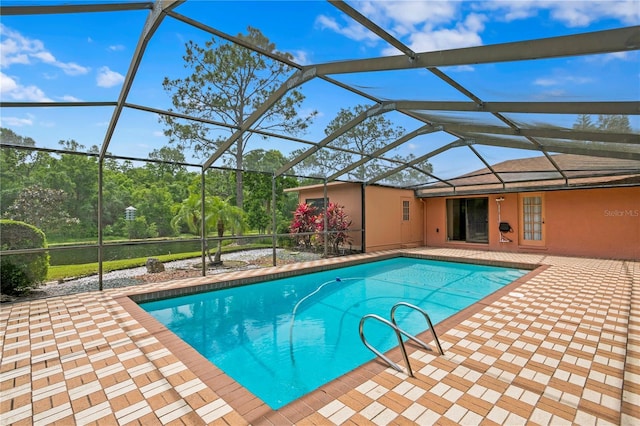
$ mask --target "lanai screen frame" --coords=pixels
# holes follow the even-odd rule
[[[297,71],[262,105],[210,156],[202,163],[185,163],[181,165],[201,168],[201,195],[204,199],[204,177],[207,170],[218,168],[213,165],[244,132],[259,133],[309,145],[309,149],[272,173],[273,179],[283,176],[296,176],[292,171],[295,166],[367,118],[394,111],[412,118],[421,123],[421,127],[406,134],[395,142],[328,176],[320,177],[325,185],[330,182],[337,181],[348,172],[372,159],[381,158],[393,148],[419,135],[442,131],[454,137],[454,141],[443,145],[424,155],[407,162],[392,160],[397,166],[377,176],[357,182],[363,185],[384,184],[385,178],[408,168],[425,175],[425,183],[394,187],[415,190],[416,196],[422,197],[481,193],[483,188],[459,190],[453,182],[419,166],[421,162],[453,148],[467,147],[502,185],[485,189],[492,192],[514,191],[475,147],[488,146],[533,150],[545,157],[564,181],[564,186],[569,187],[570,178],[554,159],[552,153],[585,155],[625,160],[640,161],[640,134],[562,129],[550,127],[523,127],[506,117],[505,113],[640,115],[640,101],[558,102],[486,102],[442,71],[441,67],[471,65],[515,61],[527,61],[640,50],[640,25],[608,30],[548,38],[431,52],[415,52],[380,26],[343,1],[328,0],[332,5],[387,43],[401,51],[402,55],[307,65],[301,65],[265,51],[237,38],[174,11],[185,0],[156,0],[155,2],[17,6],[0,6],[0,15],[29,15],[150,10],[140,35],[117,101],[91,102],[0,102],[0,107],[86,107],[105,106],[114,108],[98,154],[98,245],[99,283],[102,290],[102,197],[104,160],[108,158],[147,162],[158,160],[110,155],[108,149],[123,110],[127,108],[228,127],[226,123],[212,122],[126,101],[148,44],[164,20],[172,18],[286,64]],[[371,101],[372,107],[320,141],[314,142],[286,135],[276,135],[250,128],[269,108],[290,90],[314,79],[320,79]],[[469,101],[405,100],[379,99],[355,87],[340,82],[332,77],[343,74],[408,69],[425,69],[465,97]],[[434,120],[428,111],[479,112],[488,114],[506,126]],[[91,154],[11,145],[3,142],[2,149],[28,149],[82,155]],[[545,180],[527,182],[527,190],[545,190]],[[597,187],[610,187],[630,185],[613,181],[592,184]],[[206,237],[202,237],[203,275],[206,275],[205,252]],[[434,181],[441,187],[439,191],[429,193],[429,188]],[[273,228],[273,258],[275,266],[276,232]],[[616,176],[617,170],[601,176]],[[640,176],[639,168],[629,175]]]

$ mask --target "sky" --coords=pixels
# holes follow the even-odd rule
[[[121,12],[53,15],[3,16],[0,22],[0,97],[3,102],[117,101],[148,10]],[[381,1],[347,2],[418,53],[604,30],[640,24],[640,0],[568,1],[522,0],[467,1],[439,0],[431,1]],[[217,1],[189,0],[175,11],[231,35],[245,33],[248,26],[259,28],[281,51],[289,52],[300,65],[400,54],[394,49],[325,1]],[[484,101],[637,101],[640,97],[640,54],[636,51],[557,59],[443,68],[444,72]],[[37,145],[57,149],[59,140],[73,140],[87,147],[103,144],[113,107],[69,108],[1,108],[0,125],[35,140]],[[165,110],[171,107],[171,98],[162,88],[163,77],[186,76],[182,58],[186,41],[206,42],[212,35],[171,18],[165,18],[149,43],[127,101]],[[333,76],[336,80],[352,85],[382,100],[468,100],[428,71],[418,70]],[[156,114],[124,109],[109,145],[110,153],[146,159],[148,153],[168,143]],[[318,111],[318,117],[303,139],[318,142],[324,137],[324,129],[340,109],[371,102],[317,79],[301,86],[306,99],[301,112]],[[398,153],[420,155],[456,138],[441,132],[401,146]],[[511,114],[511,118],[520,123],[544,123],[571,128],[576,116]],[[455,153],[451,152],[433,159],[443,176],[461,172]],[[497,121],[488,115],[434,112],[435,117],[456,118],[496,125]],[[286,153],[302,146],[280,140],[255,141],[253,147],[275,147]],[[524,152],[505,152],[483,146],[483,154],[491,161],[531,154]],[[394,111],[387,116],[410,132],[421,124]],[[3,0],[3,6],[64,4],[73,2]],[[640,129],[638,116],[631,119],[633,129]]]

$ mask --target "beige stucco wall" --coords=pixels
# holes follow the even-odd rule
[[[343,206],[352,221],[350,234],[352,247],[359,250],[362,245],[362,234],[360,231],[362,227],[362,185],[358,184],[344,183],[332,183],[327,185],[327,196],[330,202]],[[302,188],[298,193],[299,202],[306,202],[307,199],[315,199],[324,197],[324,189],[322,184],[310,187]]]
[[[365,218],[365,248],[367,252],[386,249],[419,246],[423,244],[424,236],[424,212],[423,203],[414,197],[413,191],[373,186],[367,186],[364,190]],[[358,231],[363,228],[362,219],[362,184],[336,183],[327,185],[327,195],[330,201],[343,206],[352,220],[352,244],[354,249],[362,249],[362,233]],[[298,189],[299,202],[304,202],[308,199],[320,198],[324,196],[323,185]],[[409,201],[409,221],[403,221],[403,201]]]
[[[407,247],[423,246],[424,232],[424,207],[422,202],[414,197],[414,191],[374,186],[367,186],[365,192],[365,207],[366,217],[365,221],[366,237],[366,250],[371,251]],[[409,221],[403,220],[403,201],[409,201]]]
[[[531,193],[491,194],[482,196],[489,198],[489,244],[454,241],[447,241],[446,218],[446,197],[425,199],[426,207],[426,245],[440,247],[466,247],[493,250],[521,252],[537,252],[552,255],[585,256],[593,257],[640,260],[640,187],[550,191],[542,193],[544,213],[544,242],[539,246],[524,244],[521,238],[521,216],[518,206],[521,197]],[[496,198],[504,197],[501,207],[501,219],[511,224],[514,232],[504,234],[513,242],[500,242],[500,235],[498,229],[498,212]]]
[[[466,247],[486,250],[537,253],[552,255],[583,256],[621,259],[640,260],[640,187],[560,190],[537,193],[543,197],[544,219],[543,231],[544,239],[539,245],[528,244],[521,237],[521,213],[519,209],[521,198],[535,193],[490,194],[479,196],[488,198],[488,243],[470,243],[459,241],[447,241],[446,198],[474,198],[470,196],[415,199],[413,191],[367,185],[364,190],[365,218],[365,251],[369,252],[379,250],[427,245],[437,247]],[[360,221],[362,214],[362,185],[340,183],[327,186],[330,201],[343,205],[353,220],[352,229],[361,229],[363,225]],[[310,198],[322,198],[324,189],[320,186],[299,191],[300,202]],[[498,225],[499,221],[508,222],[514,231],[504,234],[511,242],[501,241]],[[402,204],[405,200],[410,202],[410,221],[402,221]],[[353,248],[361,248],[360,232],[353,232]],[[498,216],[498,204],[495,198],[505,198],[500,203],[500,220]]]

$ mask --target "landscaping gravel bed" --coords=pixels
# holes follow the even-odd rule
[[[201,276],[201,258],[190,259],[163,263],[166,271],[152,274],[148,273],[146,267],[140,267],[103,273],[103,289],[118,288],[154,282],[159,282]],[[232,271],[272,266],[272,248],[262,249],[245,250],[222,254],[223,265],[215,267],[208,267],[207,275]],[[40,286],[28,295],[14,298],[15,301],[36,299],[40,298],[66,295],[99,290],[98,275],[91,275],[86,277],[59,282],[50,282]],[[322,256],[316,253],[296,252],[280,249],[276,249],[277,264],[284,264],[318,259]]]

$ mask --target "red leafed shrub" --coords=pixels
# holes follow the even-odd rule
[[[328,236],[327,235],[327,240],[332,249],[333,253],[337,254],[342,245],[351,241],[351,239],[348,232],[352,222],[342,206],[330,202],[326,211]],[[324,213],[320,213],[316,218],[316,227],[317,235],[316,237],[319,244],[324,244],[324,226],[325,224]]]
[[[296,237],[297,244],[303,243],[308,250],[311,246],[311,238],[316,230],[316,208],[305,203],[300,203],[295,210],[293,219],[289,229],[292,234],[301,234]]]

